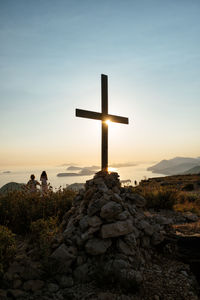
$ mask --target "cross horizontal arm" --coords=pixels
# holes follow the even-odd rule
[[[93,119],[104,121],[104,120],[108,120],[112,122],[120,123],[124,124],[128,124],[129,122],[128,118],[114,115],[106,114],[105,115],[101,113],[90,111],[78,109],[76,109],[76,117],[79,117]]]
[[[128,118],[119,116],[113,115],[108,114],[106,117],[106,119],[108,119],[112,122],[120,123],[125,124],[129,124],[129,122]]]
[[[102,115],[101,113],[89,111],[80,109],[76,109],[76,117],[79,117],[93,119],[102,120]]]

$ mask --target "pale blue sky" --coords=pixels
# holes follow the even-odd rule
[[[67,162],[100,163],[100,122],[91,120],[75,118],[74,113],[76,107],[96,111],[100,111],[100,73],[109,75],[109,113],[130,117],[130,125],[112,124],[109,133],[109,156],[111,162],[117,162],[141,160],[149,161],[176,156],[199,156],[200,142],[199,136],[200,120],[200,4],[200,0],[131,0],[100,0],[69,1],[35,0],[0,0],[0,161],[0,165],[17,164],[57,164]]]

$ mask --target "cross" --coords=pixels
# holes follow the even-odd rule
[[[101,161],[101,168],[102,170],[107,172],[108,170],[108,124],[105,122],[108,120],[114,122],[126,124],[128,124],[128,118],[123,117],[119,116],[113,115],[108,114],[108,76],[103,74],[101,76],[101,101],[102,111],[101,113],[90,111],[80,109],[76,109],[76,117],[79,117],[92,119],[101,120],[102,124],[102,143],[101,148],[102,146]]]

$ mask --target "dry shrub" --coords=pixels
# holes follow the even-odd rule
[[[48,257],[50,252],[50,246],[52,241],[54,237],[59,231],[59,226],[58,217],[51,217],[46,220],[42,219],[38,219],[37,221],[31,223],[30,227],[31,235],[31,237],[30,235],[32,241],[38,249],[41,256],[42,257]]]
[[[68,190],[59,191],[55,192],[50,192],[46,195],[42,195],[39,193],[31,194],[26,192],[18,191],[13,192],[0,196],[0,224],[9,227],[14,233],[23,234],[30,232],[30,226],[32,222],[36,221],[41,218],[45,220],[51,217],[57,217],[60,222],[66,211],[70,209],[75,192]]]
[[[146,208],[153,208],[158,210],[161,209],[173,209],[173,207],[177,200],[177,196],[178,194],[177,190],[168,188],[165,188],[160,186],[158,187],[151,188],[149,187],[144,187],[141,189],[136,191],[146,199]]]
[[[4,269],[12,259],[14,257],[16,249],[15,236],[7,227],[3,226],[0,225],[0,273],[2,273]]]

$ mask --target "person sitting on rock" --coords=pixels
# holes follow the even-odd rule
[[[36,179],[35,181],[35,176],[33,173],[30,177],[30,179],[27,184],[27,186],[32,193],[38,192],[37,191],[37,185],[41,186],[40,185],[40,184]]]

